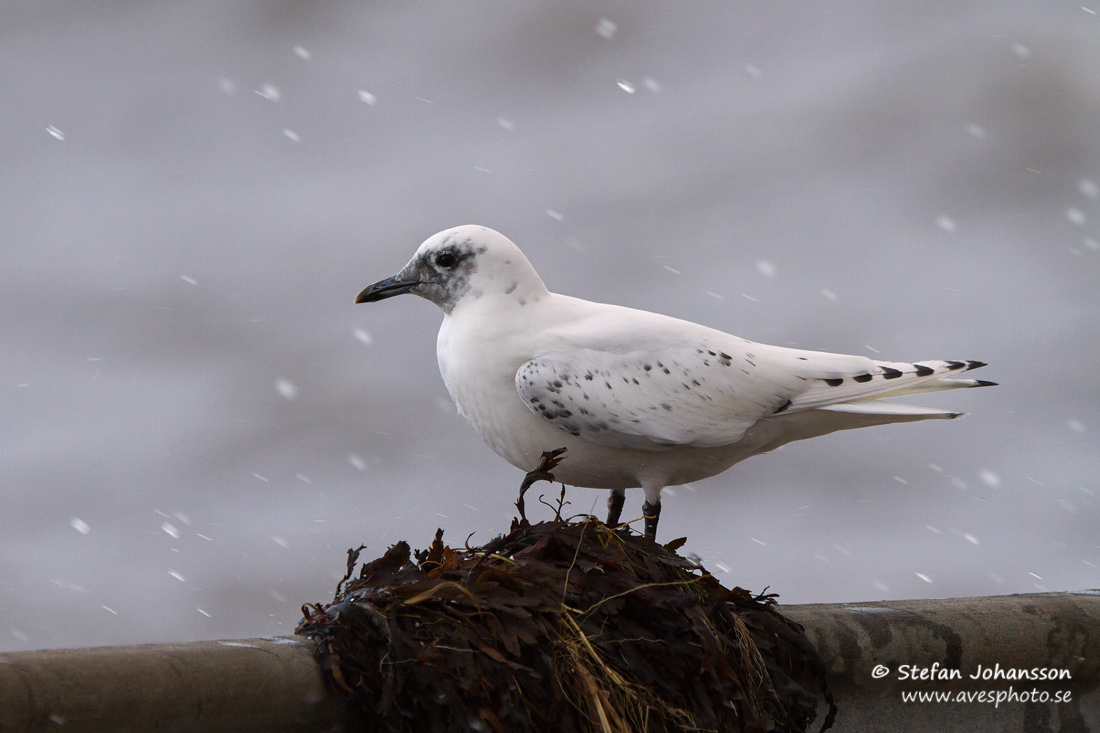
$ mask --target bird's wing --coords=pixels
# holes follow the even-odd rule
[[[515,386],[526,407],[563,430],[601,445],[657,451],[680,445],[707,447],[734,443],[758,420],[773,413],[807,385],[795,358],[787,368],[760,368],[756,350],[776,348],[759,345],[700,325],[652,313],[568,299],[566,305],[578,309],[567,325],[545,331],[545,346],[516,371]]]
[[[757,380],[723,378],[719,370],[732,371],[732,367],[722,367],[728,360],[684,348],[661,350],[660,354],[640,351],[623,354],[590,349],[550,352],[524,363],[516,373],[515,386],[526,407],[563,430],[601,445],[659,451],[677,445],[713,446],[736,442],[755,421],[773,411],[787,399],[768,385]]]
[[[564,431],[601,445],[648,450],[662,450],[681,445],[709,447],[734,443],[756,422],[782,413],[816,409],[845,409],[836,406],[859,402],[850,409],[859,413],[874,412],[878,403],[884,413],[895,414],[902,407],[876,401],[881,398],[959,387],[983,386],[986,382],[945,379],[949,375],[984,365],[980,362],[933,361],[916,363],[875,362],[865,357],[800,350],[758,344],[695,324],[628,309],[615,309],[614,319],[605,314],[557,331],[553,345],[520,366],[515,375],[515,386],[526,407]],[[944,411],[914,408],[931,416]]]
[[[807,389],[791,397],[790,412],[816,408],[821,409],[853,402],[874,403],[878,400],[957,388],[985,386],[993,384],[982,380],[948,378],[956,374],[986,365],[981,361],[926,361],[911,363],[889,362],[870,362],[869,367],[814,380]],[[872,409],[868,404],[859,411]]]

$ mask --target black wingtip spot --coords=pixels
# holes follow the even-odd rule
[[[985,380],[976,380],[974,386],[978,387],[995,386],[999,386],[999,383],[991,381]]]
[[[853,377],[854,381],[860,383],[864,383],[870,381],[874,376],[870,374],[861,374]]]
[[[918,364],[913,364],[916,370],[916,376],[921,377],[932,375],[934,373],[934,369],[927,366]]]
[[[903,372],[899,370],[888,367],[883,366],[883,378],[887,380],[896,379],[902,376]]]
[[[946,364],[948,369],[953,370],[963,369],[966,365],[966,363],[958,361],[947,361]]]
[[[976,369],[987,365],[987,363],[979,361],[973,360],[969,360],[966,362],[968,370]]]
[[[845,379],[841,378],[829,378],[823,380],[826,384],[832,387],[836,387],[841,385]]]

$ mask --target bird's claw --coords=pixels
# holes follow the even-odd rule
[[[538,465],[531,471],[526,474],[520,486],[519,495],[515,504],[521,520],[526,523],[524,495],[533,483],[544,480],[553,483],[555,479],[551,471],[561,463],[563,455],[566,451],[566,447],[543,452]]]
[[[567,448],[563,447],[550,451],[544,451],[540,457],[540,461],[532,473],[542,473],[546,475],[547,479],[553,481],[553,477],[548,472],[557,467],[563,460],[562,456],[566,453]]]

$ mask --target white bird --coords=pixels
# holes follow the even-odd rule
[[[589,301],[550,292],[520,249],[502,234],[482,226],[460,226],[429,237],[399,273],[363,289],[355,303],[373,302],[410,291],[438,305],[445,314],[437,339],[438,363],[443,380],[460,413],[498,455],[527,472],[517,504],[522,514],[523,493],[534,480],[548,479],[579,487],[610,489],[607,524],[618,525],[627,488],[643,488],[646,536],[655,538],[663,488],[708,478],[749,457],[791,442],[845,429],[916,420],[957,418],[962,413],[881,401],[888,398],[996,383],[947,377],[985,365],[977,361],[886,362],[855,356],[762,345],[702,325],[654,313]]]

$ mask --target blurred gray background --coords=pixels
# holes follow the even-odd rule
[[[810,3],[472,2],[0,2],[0,650],[289,634],[304,602],[329,600],[349,548],[364,543],[371,558],[399,539],[424,548],[439,525],[451,543],[484,542],[507,527],[521,473],[496,457],[454,411],[437,373],[434,348],[440,312],[416,297],[354,307],[359,289],[396,271],[428,235],[456,224],[483,223],[516,240],[554,291],[682,316],[756,341],[898,359],[981,359],[1000,388],[927,396],[919,402],[972,412],[966,420],[872,428],[790,445],[666,497],[661,539],[681,537],[726,584],[777,591],[783,602],[853,601],[1080,589],[1100,586],[1100,379],[1100,7],[1071,2]],[[603,512],[605,493],[573,489],[571,510]]]

